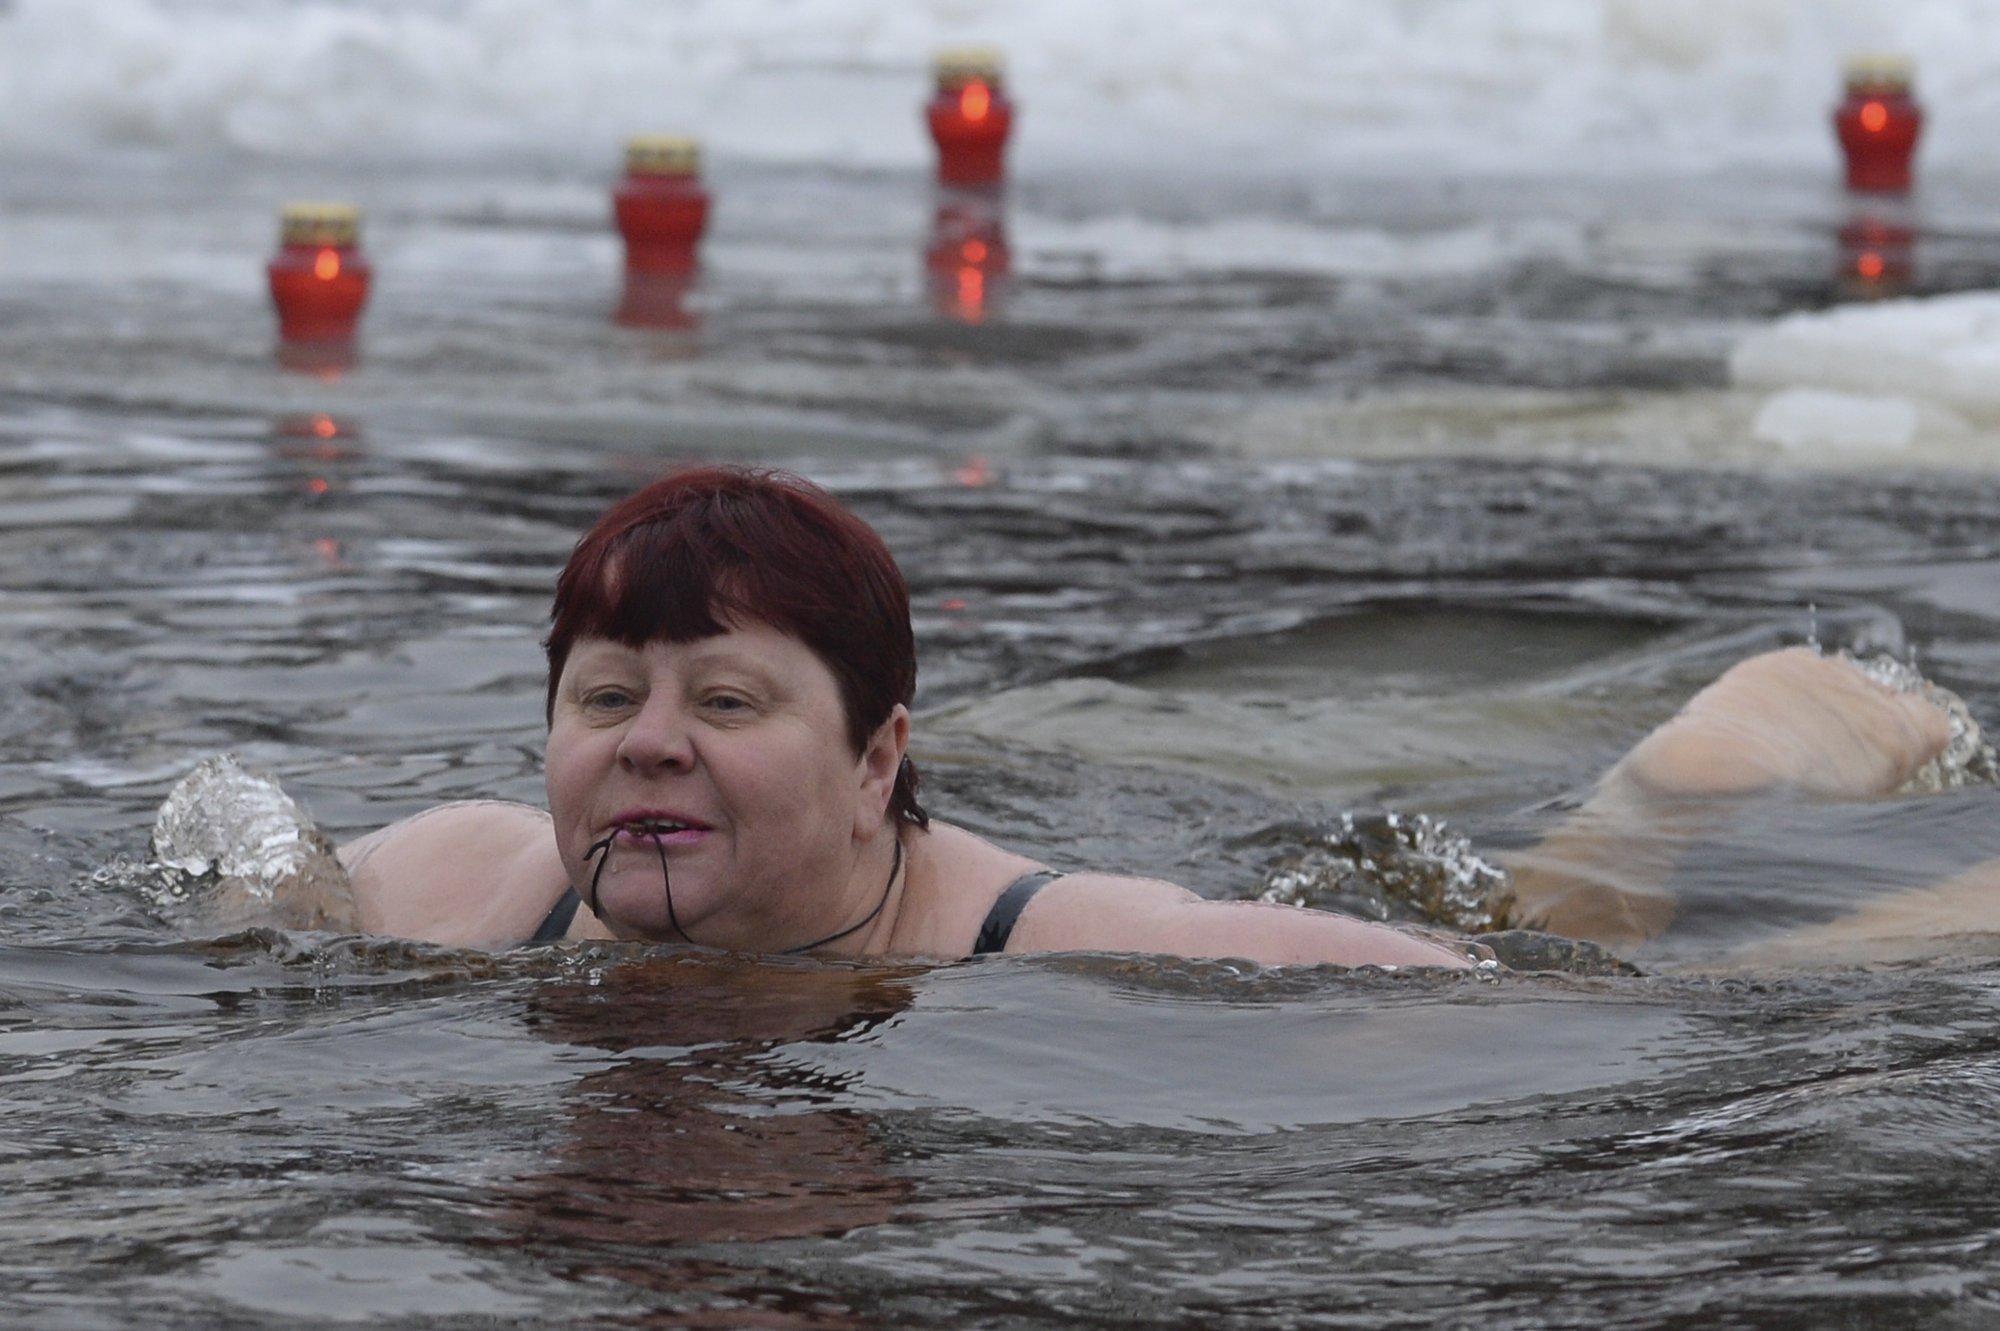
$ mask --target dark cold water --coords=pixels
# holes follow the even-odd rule
[[[1400,280],[1173,267],[1121,273],[1067,254],[1058,224],[1105,202],[1088,194],[1031,199],[1055,239],[1026,249],[1007,305],[976,326],[938,317],[918,277],[928,213],[904,180],[746,181],[689,329],[614,332],[599,200],[576,181],[377,180],[372,234],[385,274],[362,367],[336,382],[277,373],[254,275],[275,185],[130,172],[15,179],[0,410],[0,1320],[31,1326],[1686,1326],[1986,1326],[1999,1318],[2000,977],[1993,938],[1959,939],[1936,959],[1819,972],[1731,968],[1737,949],[2000,853],[2000,792],[1984,788],[1857,809],[1758,804],[1676,874],[1681,920],[1631,977],[1424,978],[1083,956],[868,968],[594,947],[488,956],[303,934],[190,940],[91,872],[141,848],[154,805],[198,757],[227,748],[278,774],[330,830],[348,835],[452,797],[540,798],[540,636],[553,570],[605,503],[676,460],[716,456],[787,462],[835,489],[885,534],[911,577],[924,670],[918,749],[938,813],[1053,862],[1159,873],[1213,895],[1249,895],[1351,809],[1434,813],[1493,854],[1545,830],[1609,762],[1733,659],[1804,638],[1903,653],[2000,722],[2000,481],[1981,473],[1773,470],[1719,438],[1629,448],[1605,403],[1640,398],[1656,423],[1719,387],[1731,323],[1836,298],[1829,221],[1797,211],[1661,219],[1675,244],[1639,253],[1610,199],[1582,191],[1556,211],[1605,215],[1555,255],[1498,248],[1472,276]],[[1330,425],[1279,450],[1245,442],[1270,402],[1337,412],[1359,386],[1409,396],[1351,436]],[[1962,233],[1933,249],[1935,286],[1991,280],[1984,241]],[[787,246],[787,210],[825,223],[811,246]],[[1403,206],[1420,226],[1456,224],[1417,192]],[[1467,214],[1533,211],[1501,187]],[[1351,909],[1406,913],[1357,889]]]

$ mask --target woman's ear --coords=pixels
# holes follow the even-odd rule
[[[856,810],[854,831],[857,839],[871,837],[879,830],[894,794],[895,784],[907,751],[910,732],[910,719],[907,707],[899,703],[872,735],[861,757],[859,769],[861,780]]]

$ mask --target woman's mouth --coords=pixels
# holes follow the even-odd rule
[[[642,815],[619,819],[613,835],[615,843],[624,846],[646,846],[684,847],[696,844],[713,830],[707,825],[696,821],[665,815]]]

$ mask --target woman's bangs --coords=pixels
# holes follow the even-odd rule
[[[654,641],[687,642],[726,633],[729,621],[743,619],[737,585],[741,582],[740,570],[727,569],[688,538],[680,521],[644,523],[617,540],[606,554],[596,596],[580,619],[581,635],[603,637],[635,648]]]

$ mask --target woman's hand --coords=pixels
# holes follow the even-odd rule
[[[1897,693],[1867,677],[1850,662],[1802,647],[1772,652],[1741,662],[1694,697],[1678,715],[1647,737],[1606,778],[1629,781],[1643,794],[1687,798],[1739,795],[1783,787],[1829,799],[1866,799],[1892,793],[1950,742],[1950,727],[1945,713],[1919,695]]]

